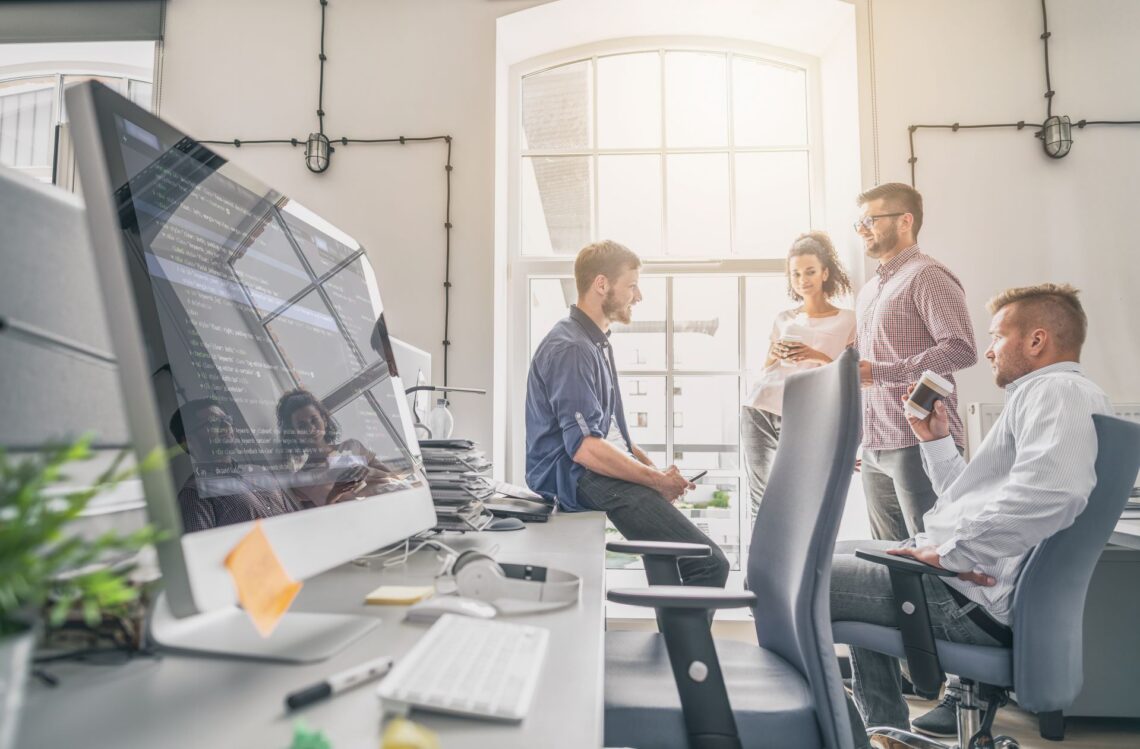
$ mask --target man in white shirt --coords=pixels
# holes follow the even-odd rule
[[[1079,359],[1088,324],[1076,290],[1068,285],[1044,284],[1007,290],[989,302],[991,343],[984,356],[990,361],[996,384],[1006,390],[1006,407],[968,465],[951,440],[947,407],[940,401],[926,419],[907,418],[920,444],[924,468],[939,498],[924,516],[924,531],[901,543],[861,541],[838,548],[833,567],[831,603],[832,621],[860,621],[895,627],[895,613],[887,568],[855,558],[854,548],[878,548],[959,573],[956,578],[924,577],[935,638],[968,644],[1009,644],[1012,597],[1023,564],[1035,545],[1071,524],[1084,507],[1095,482],[1096,435],[1091,415],[1112,412],[1106,394],[1082,374]],[[852,648],[853,694],[866,725],[908,728],[908,710],[902,697],[899,666],[896,658],[860,648]],[[954,689],[938,709],[953,712]],[[865,746],[861,726],[856,725],[856,738]]]

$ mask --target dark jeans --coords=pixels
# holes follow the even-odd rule
[[[855,548],[885,549],[897,546],[897,542],[877,541],[855,541],[838,543],[833,561],[830,600],[832,621],[856,621],[891,627],[896,627],[896,609],[887,567],[854,557]],[[909,712],[901,691],[901,675],[898,658],[863,648],[851,647],[854,700],[867,725],[909,729]],[[961,607],[950,595],[948,586],[937,578],[925,576],[923,582],[927,598],[932,628],[936,638],[956,643],[995,646],[1000,644],[966,615],[976,604]],[[865,735],[865,728],[857,715],[851,715],[855,737]]]
[[[924,469],[919,445],[888,450],[863,450],[861,472],[873,539],[902,540],[912,537],[923,530],[923,516],[936,502],[937,496]]]
[[[723,587],[728,579],[729,564],[722,550],[703,533],[671,503],[653,489],[634,483],[586,471],[579,481],[577,489],[579,502],[590,509],[605,512],[618,531],[628,540],[682,542],[708,545],[712,551],[711,557],[681,558],[678,564],[683,585]]]

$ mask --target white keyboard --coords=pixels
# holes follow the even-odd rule
[[[549,631],[538,627],[444,614],[404,657],[399,660],[377,689],[386,712],[402,712],[409,707],[474,717],[520,722],[528,711],[546,653]]]

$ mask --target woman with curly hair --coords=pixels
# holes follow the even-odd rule
[[[376,455],[358,440],[350,438],[339,443],[339,427],[324,404],[306,389],[297,389],[283,394],[277,405],[277,423],[283,452],[295,472],[289,491],[303,507],[317,507],[369,495],[381,486],[394,481],[391,470],[377,459]]]
[[[789,250],[787,264],[788,295],[800,305],[777,314],[771,331],[769,348],[762,375],[743,407],[741,418],[742,440],[745,451],[752,515],[754,519],[765,490],[780,431],[784,383],[789,374],[829,363],[855,341],[856,319],[853,310],[839,308],[831,303],[832,298],[850,293],[851,283],[826,232],[814,231],[800,235]]]

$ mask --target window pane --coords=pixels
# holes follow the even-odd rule
[[[673,278],[674,368],[693,370],[737,370],[739,361],[738,318],[738,280],[734,277],[691,276]]]
[[[763,365],[768,353],[771,332],[777,313],[799,305],[788,297],[786,276],[782,274],[748,277],[745,281],[745,329],[748,333],[745,342],[745,358],[744,367],[746,371],[745,391],[747,397],[763,372]]]
[[[682,469],[736,470],[739,466],[738,432],[739,418],[739,378],[735,375],[716,375],[712,376],[678,376],[674,378],[674,410],[683,415],[683,426],[673,428],[674,462]]]
[[[661,158],[655,155],[633,155],[629,156],[599,156],[598,161],[599,177],[598,238],[612,239],[625,245],[643,258],[662,255],[662,191]]]
[[[133,103],[148,110],[151,110],[152,100],[152,84],[143,81],[135,80],[129,80],[128,85],[129,97]]]
[[[529,300],[530,354],[532,358],[538,346],[556,323],[567,316],[569,306],[575,302],[577,297],[574,278],[533,278],[530,281]]]
[[[655,377],[626,375],[619,378],[624,408],[631,439],[647,452],[664,456],[666,447],[666,422],[665,378],[660,376]],[[657,463],[658,467],[663,467],[663,463]]]
[[[734,569],[740,564],[740,522],[738,506],[740,501],[739,478],[723,476],[706,476],[697,482],[697,488],[690,491],[680,499],[676,505],[693,523],[723,550]]]
[[[359,244],[324,219],[310,211],[295,200],[288,200],[282,208],[281,214],[294,240],[316,275],[322,276],[361,249]]]
[[[590,157],[524,157],[521,163],[520,198],[522,234],[521,251],[523,255],[574,255],[592,239],[593,182]]]
[[[667,156],[668,192],[667,196],[668,214],[668,255],[682,257],[726,257],[730,255],[728,154],[683,154]]]
[[[736,250],[740,256],[767,258],[783,258],[795,237],[811,229],[808,154],[804,151],[789,152],[741,153],[736,155]]]
[[[598,94],[598,147],[603,148],[655,148],[661,146],[661,92],[660,55],[656,52],[599,57],[597,64]]]
[[[115,77],[86,75],[67,75],[63,77],[63,86],[65,90],[71,86],[86,81],[96,81],[106,86],[117,93],[124,94],[125,90],[124,79]],[[61,116],[61,122],[67,122],[68,118],[66,110],[66,104],[64,104]]]
[[[665,57],[666,142],[668,147],[710,147],[727,145],[727,96],[726,55],[696,52],[668,52]]]
[[[733,63],[733,81],[734,141],[737,146],[802,145],[807,143],[806,75],[804,70],[779,66],[748,58],[735,57]]]
[[[591,70],[589,61],[581,61],[524,77],[522,84],[522,149],[586,148],[590,146],[591,124]]]
[[[378,287],[375,279],[376,275],[370,263],[362,257],[351,263],[323,282],[322,286],[342,324],[346,328],[358,351],[368,365],[377,361],[381,355],[371,347],[372,336],[382,309]]]
[[[649,278],[642,276],[640,282],[643,300],[633,307],[631,324],[627,325],[615,323],[611,326],[611,342],[617,368],[620,372],[639,371],[663,371],[666,365],[665,336],[666,281],[663,277]]]
[[[328,308],[316,292],[311,292],[268,324],[269,331],[276,340],[286,362],[302,385],[322,397],[359,370],[360,365],[337,326]]]

